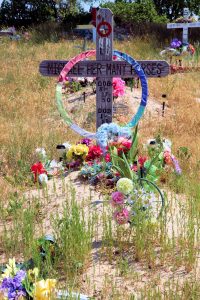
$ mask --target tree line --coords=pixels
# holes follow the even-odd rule
[[[0,10],[0,26],[14,26],[19,27],[23,26],[26,27],[41,24],[50,21],[74,25],[78,22],[81,23],[89,22],[90,18],[90,14],[86,13],[83,8],[83,1],[75,0],[3,0]],[[200,14],[200,0],[190,0],[186,1],[182,0],[132,0],[117,0],[114,2],[107,2],[101,6],[110,8],[113,12],[115,17],[115,22],[119,24],[144,23],[152,22],[153,23],[166,23],[167,21],[171,21],[182,15],[183,9],[184,7],[188,7],[191,13],[198,15]],[[91,0],[86,0],[85,2],[91,3]]]

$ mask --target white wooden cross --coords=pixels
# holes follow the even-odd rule
[[[185,44],[189,43],[188,42],[188,28],[200,28],[200,22],[194,22],[192,23],[171,23],[167,24],[167,28],[170,29],[174,29],[181,28],[183,29],[182,42]],[[189,10],[188,8],[184,8],[183,15],[183,16],[186,20],[189,16]]]
[[[102,8],[97,11],[96,24],[97,31],[96,40],[96,60],[87,60],[77,63],[70,71],[67,75],[69,77],[96,77],[96,128],[100,127],[104,123],[112,123],[113,107],[113,90],[112,81],[113,77],[130,78],[134,78],[136,75],[133,66],[125,61],[113,61],[113,13],[108,9]],[[165,61],[138,61],[143,69],[146,76],[149,77],[162,77],[169,74],[169,64]],[[40,63],[39,72],[45,76],[58,76],[65,65],[67,61],[44,60]]]

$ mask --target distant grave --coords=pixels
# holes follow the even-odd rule
[[[190,13],[188,8],[184,8],[183,15],[183,19],[181,23],[171,23],[167,24],[167,28],[170,29],[182,29],[183,31],[182,38],[182,42],[185,44],[189,43],[188,42],[188,29],[191,28],[200,28],[200,22],[193,22],[189,23],[189,18],[188,20]]]
[[[156,60],[150,61],[141,61],[137,62],[127,54],[115,50],[113,51],[113,13],[108,9],[103,8],[97,11],[96,22],[97,33],[96,38],[96,50],[87,51],[75,57],[69,62],[65,61],[47,60],[41,62],[39,69],[41,74],[45,76],[58,76],[60,73],[60,80],[62,80],[66,77],[91,77],[96,78],[96,129],[105,123],[111,123],[113,114],[113,91],[112,80],[114,77],[127,78],[132,78],[139,76],[141,81],[142,91],[142,95],[139,108],[135,116],[130,122],[131,126],[135,126],[135,125],[141,117],[147,102],[148,91],[147,86],[146,77],[152,77],[157,78],[169,75],[169,64],[165,61]],[[86,136],[90,133],[90,137],[95,134],[87,132],[79,127],[66,117],[65,120],[70,127],[82,135]],[[87,58],[96,54],[96,60],[84,60]],[[57,95],[61,96],[61,84],[57,89]],[[113,60],[113,56],[117,57],[117,60]]]

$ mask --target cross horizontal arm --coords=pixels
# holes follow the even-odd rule
[[[196,22],[194,23],[171,23],[167,24],[167,28],[169,29],[184,28],[182,29],[187,28],[196,28],[200,27],[200,22]]]
[[[82,61],[76,64],[70,71],[67,76],[70,77],[100,77],[98,76],[109,77],[135,78],[136,74],[133,67],[133,66],[123,61],[98,61],[89,60],[85,61]],[[168,75],[170,70],[169,65],[166,61],[156,60],[143,60],[138,62],[141,66],[147,78],[148,77],[163,77]],[[54,76],[58,76],[68,61],[63,60],[45,60],[40,63],[39,69],[40,73],[44,76],[48,76],[52,77]]]

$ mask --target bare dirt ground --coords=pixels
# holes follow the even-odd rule
[[[102,242],[103,226],[102,221],[104,213],[111,214],[110,206],[103,196],[91,186],[81,181],[78,176],[77,171],[67,175],[64,179],[56,178],[48,182],[46,190],[34,190],[30,191],[25,194],[26,198],[30,200],[39,197],[42,204],[41,211],[43,218],[45,218],[44,227],[39,230],[38,234],[51,233],[51,216],[56,213],[62,214],[62,205],[67,199],[70,186],[74,187],[76,194],[76,200],[84,210],[86,216],[96,215],[98,220],[95,226],[95,234],[90,258],[85,271],[82,276],[80,283],[81,287],[81,293],[91,296],[95,296],[95,299],[110,299],[111,295],[118,293],[120,299],[127,299],[131,295],[137,296],[137,292],[142,288],[154,285],[156,285],[162,289],[164,283],[172,279],[184,281],[192,276],[192,272],[188,273],[183,266],[174,271],[173,266],[160,266],[159,264],[153,268],[148,268],[145,262],[138,262],[134,260],[132,254],[128,250],[125,256],[129,263],[129,271],[124,275],[120,269],[116,261],[110,261],[102,251]],[[176,236],[182,235],[181,228],[185,228],[182,225],[185,221],[183,214],[184,208],[184,199],[183,195],[178,195],[168,192],[168,200],[169,208],[166,215],[166,223],[167,233],[170,239]],[[159,257],[159,246],[156,253]],[[113,253],[117,250],[113,247]],[[119,254],[116,252],[116,256]]]
[[[174,271],[172,266],[157,266],[154,268],[148,268],[144,262],[139,262],[134,260],[131,254],[127,251],[126,258],[129,263],[129,270],[127,274],[122,274],[117,262],[109,261],[102,252],[102,237],[103,231],[102,218],[103,214],[111,214],[110,206],[102,195],[93,187],[81,181],[78,176],[78,172],[73,172],[62,178],[55,177],[49,181],[45,189],[36,189],[28,191],[24,194],[27,200],[31,201],[35,201],[34,199],[39,198],[41,203],[40,212],[40,216],[43,221],[38,226],[37,236],[52,233],[51,222],[52,215],[57,213],[62,214],[63,205],[67,200],[70,188],[73,187],[76,193],[76,200],[84,210],[86,216],[94,215],[98,216],[98,221],[96,222],[95,233],[91,255],[85,271],[82,276],[80,284],[82,293],[95,297],[95,299],[109,299],[117,293],[120,299],[127,299],[131,295],[137,296],[137,292],[142,288],[156,285],[162,288],[164,283],[172,279],[178,279],[183,281],[191,276],[193,272],[187,273],[183,266]],[[169,239],[182,235],[181,228],[185,228],[181,225],[185,221],[182,213],[184,210],[184,197],[181,195],[176,195],[167,191],[169,205],[167,210],[166,219],[166,226]],[[129,107],[128,115],[119,114],[115,117],[123,120],[123,117],[130,119],[135,113],[140,102],[141,94],[141,89],[135,89],[132,91],[128,88],[124,97],[117,99],[116,104],[122,102]],[[162,104],[149,96],[148,104],[141,126],[148,126],[148,119],[153,119],[157,120],[162,119]],[[86,98],[85,110],[88,110],[92,101],[94,104],[95,94]],[[173,112],[167,107],[164,114],[168,116]],[[71,107],[80,105],[73,103]],[[159,255],[159,246],[156,254]],[[115,251],[113,246],[113,252]]]

